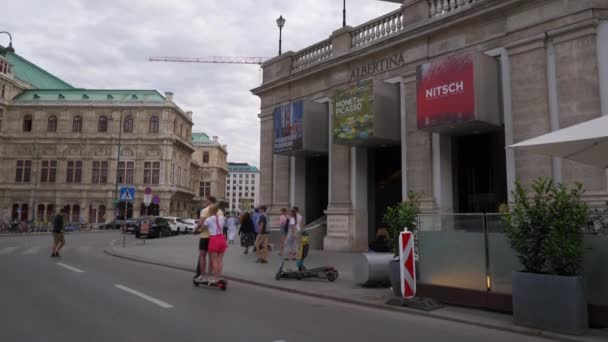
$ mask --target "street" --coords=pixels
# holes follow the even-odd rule
[[[67,236],[67,246],[61,258],[50,258],[50,236],[0,237],[0,268],[3,272],[0,296],[1,310],[0,341],[200,341],[392,341],[414,340],[449,341],[541,341],[541,339],[410,315],[345,305],[232,282],[227,292],[206,288],[194,288],[191,283],[192,273],[133,262],[108,256],[102,250],[111,240],[121,238],[118,232],[73,234]]]

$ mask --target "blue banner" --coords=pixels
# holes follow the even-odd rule
[[[274,110],[274,153],[283,153],[301,150],[302,146],[303,116],[303,100],[299,100],[283,106],[277,107]]]

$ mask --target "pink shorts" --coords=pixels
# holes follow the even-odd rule
[[[224,253],[227,249],[228,247],[223,234],[218,234],[220,235],[215,235],[210,237],[209,239],[209,243],[208,252],[211,253],[216,253],[220,254]]]

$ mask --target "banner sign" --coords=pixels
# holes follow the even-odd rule
[[[475,62],[473,53],[467,53],[448,57],[434,62],[418,66],[417,71],[417,125],[420,130],[434,127],[475,120]]]
[[[293,151],[302,150],[303,100],[299,100],[283,106],[277,107],[274,110],[274,153],[283,153]]]
[[[337,91],[334,97],[333,108],[333,122],[332,133],[335,142],[350,142],[358,140],[366,140],[374,135],[374,127],[373,84],[373,80],[367,80],[358,83],[355,87],[349,89]]]

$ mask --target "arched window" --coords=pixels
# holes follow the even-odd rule
[[[180,134],[179,132],[180,137],[184,138],[182,137],[184,137],[183,134],[183,125],[184,124],[180,125]]]
[[[23,120],[23,131],[26,132],[31,132],[32,130],[32,116],[30,115],[26,115]]]
[[[76,223],[80,222],[80,206],[78,205],[73,205],[72,210],[71,217],[71,221],[69,222],[76,222]]]
[[[56,132],[57,130],[57,117],[54,115],[53,115],[48,118],[47,131],[50,132]]]
[[[123,131],[127,133],[129,133],[133,132],[134,128],[134,124],[133,119],[131,116],[127,116],[124,120]]]
[[[153,116],[150,118],[149,127],[149,133],[158,133],[159,131],[159,119],[157,116]]]
[[[174,121],[174,134],[177,135],[178,121],[176,118]]]
[[[0,87],[0,98],[3,98],[4,100],[6,93],[6,87],[3,83]]]
[[[108,120],[106,116],[103,115],[99,117],[98,122],[98,132],[107,132],[108,126]]]
[[[77,133],[81,133],[82,131],[82,117],[80,116],[75,116],[73,119],[73,132]]]
[[[204,153],[203,151],[203,163],[209,163],[209,152],[205,151]]]

